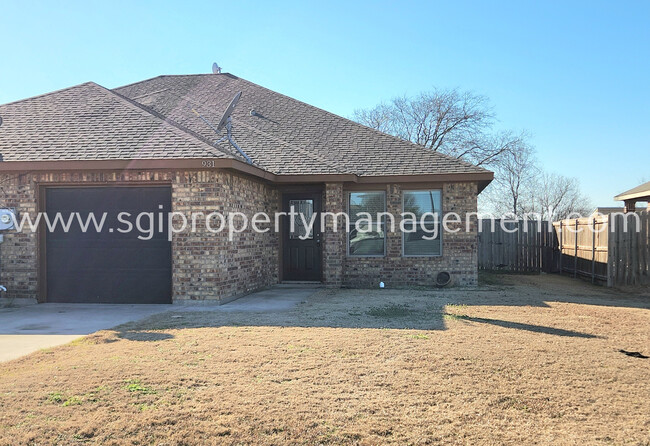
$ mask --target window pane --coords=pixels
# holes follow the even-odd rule
[[[382,224],[378,224],[374,223],[373,225],[360,225],[359,231],[352,225],[349,235],[349,255],[370,256],[383,256],[384,254],[385,232]]]
[[[382,192],[354,192],[350,194],[350,201],[349,205],[350,221],[352,225],[360,218],[364,218],[364,215],[358,216],[358,213],[366,212],[370,214],[374,222],[377,218],[377,214],[385,211],[385,194]]]
[[[349,194],[349,206],[350,228],[349,237],[349,255],[366,256],[383,256],[385,252],[385,234],[383,222],[377,223],[377,214],[385,212],[386,205],[384,192],[353,192]],[[359,213],[369,213],[373,223],[368,223],[368,216]],[[358,228],[355,226],[358,221],[360,224]]]
[[[404,224],[405,231],[403,235],[404,251],[404,255],[411,256],[437,255],[441,255],[441,248],[440,225],[438,225],[438,230],[436,234],[433,233],[436,225],[433,223],[425,223],[424,228],[419,224]],[[432,235],[436,235],[435,239],[431,240],[422,238],[425,237],[430,238]],[[414,229],[415,227],[415,232],[410,232]]]
[[[289,235],[290,239],[297,239],[301,237],[302,240],[313,238],[313,228],[310,228],[309,234],[307,234],[307,227],[304,223],[306,221],[308,225],[311,220],[313,215],[313,200],[290,200],[289,205],[290,209],[292,208],[298,214],[294,216],[294,230],[291,232],[291,226],[289,227],[290,231]]]
[[[436,213],[441,214],[441,193],[437,190],[432,190],[428,191],[404,191],[404,212],[410,212],[416,215],[418,219],[425,213]]]

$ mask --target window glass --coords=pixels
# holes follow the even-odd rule
[[[441,212],[441,194],[439,190],[431,190],[427,191],[404,191],[404,212],[411,212],[415,214],[419,220],[422,215],[426,213],[430,213]],[[427,218],[427,220],[432,219],[434,218]]]
[[[441,192],[438,190],[430,190],[426,191],[404,191],[403,202],[403,212],[409,212],[416,215],[416,223],[409,219],[404,223],[403,244],[403,254],[406,256],[430,256],[441,255],[442,250],[441,237],[441,226],[440,222],[442,217],[441,202]],[[426,215],[423,225],[420,224],[422,216],[427,213],[436,214],[438,215]]]
[[[304,222],[308,224],[311,220],[313,215],[313,200],[309,199],[310,200],[290,200],[289,205],[290,209],[293,208],[293,211],[297,213],[294,218],[294,227],[292,232],[291,227],[290,228],[289,235],[290,239],[299,239],[304,240],[309,239],[313,239],[313,227],[311,228],[309,233],[307,233],[307,227]]]
[[[353,192],[349,194],[349,209],[350,225],[348,237],[349,239],[349,255],[364,256],[383,256],[385,253],[385,223],[383,217],[378,223],[376,214],[385,212],[386,205],[385,200],[385,193],[381,192]],[[368,219],[368,215],[363,213],[369,213],[372,223]]]

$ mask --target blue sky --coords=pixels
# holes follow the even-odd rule
[[[369,107],[398,95],[413,94],[435,87],[459,87],[490,97],[503,129],[529,130],[545,169],[578,178],[594,205],[615,205],[612,196],[650,179],[650,1],[603,2],[599,1],[425,2],[253,2],[249,1],[163,2],[88,2],[37,2],[4,0],[0,4],[0,104],[91,80],[110,88],[163,74],[207,73],[215,60],[228,72],[341,115],[349,117],[355,108]]]

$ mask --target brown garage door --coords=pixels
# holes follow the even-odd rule
[[[51,302],[115,303],[171,303],[171,244],[167,239],[167,214],[171,206],[171,187],[79,187],[46,188],[45,207],[50,221],[58,212],[66,223],[73,212],[73,223],[67,231],[60,224],[52,231],[46,230],[45,242],[46,256],[46,301]],[[99,222],[105,212],[106,218],[102,229],[98,232],[92,224],[85,233],[78,223],[77,214],[84,221],[91,211]],[[149,237],[149,217],[142,217],[139,224],[143,231],[136,230],[136,216],[144,212],[154,213],[152,238],[148,240],[138,239]],[[165,213],[162,223],[162,228],[158,226],[158,213]],[[124,221],[129,221],[134,228],[130,233],[124,232],[128,226]],[[128,212],[131,216],[122,215],[123,222],[117,221],[120,212]]]

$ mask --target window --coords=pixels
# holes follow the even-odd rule
[[[348,254],[352,256],[385,256],[385,223],[383,215],[378,223],[377,213],[384,213],[386,209],[386,198],[384,192],[353,192],[349,194],[349,213]]]
[[[438,190],[423,190],[419,191],[404,191],[403,196],[404,227],[403,238],[403,256],[436,256],[441,255],[441,228],[440,221],[442,217],[441,202],[441,192]],[[411,213],[415,215],[415,219],[411,216],[407,213]],[[424,215],[423,225],[421,222]],[[431,239],[432,235],[436,237]]]
[[[289,200],[289,206],[296,214],[293,224],[293,231],[290,230],[289,238],[292,239],[309,240],[313,239],[313,228],[309,228],[310,232],[308,234],[305,222],[309,223],[313,216],[314,211],[313,200],[309,199],[304,199],[302,200]]]

